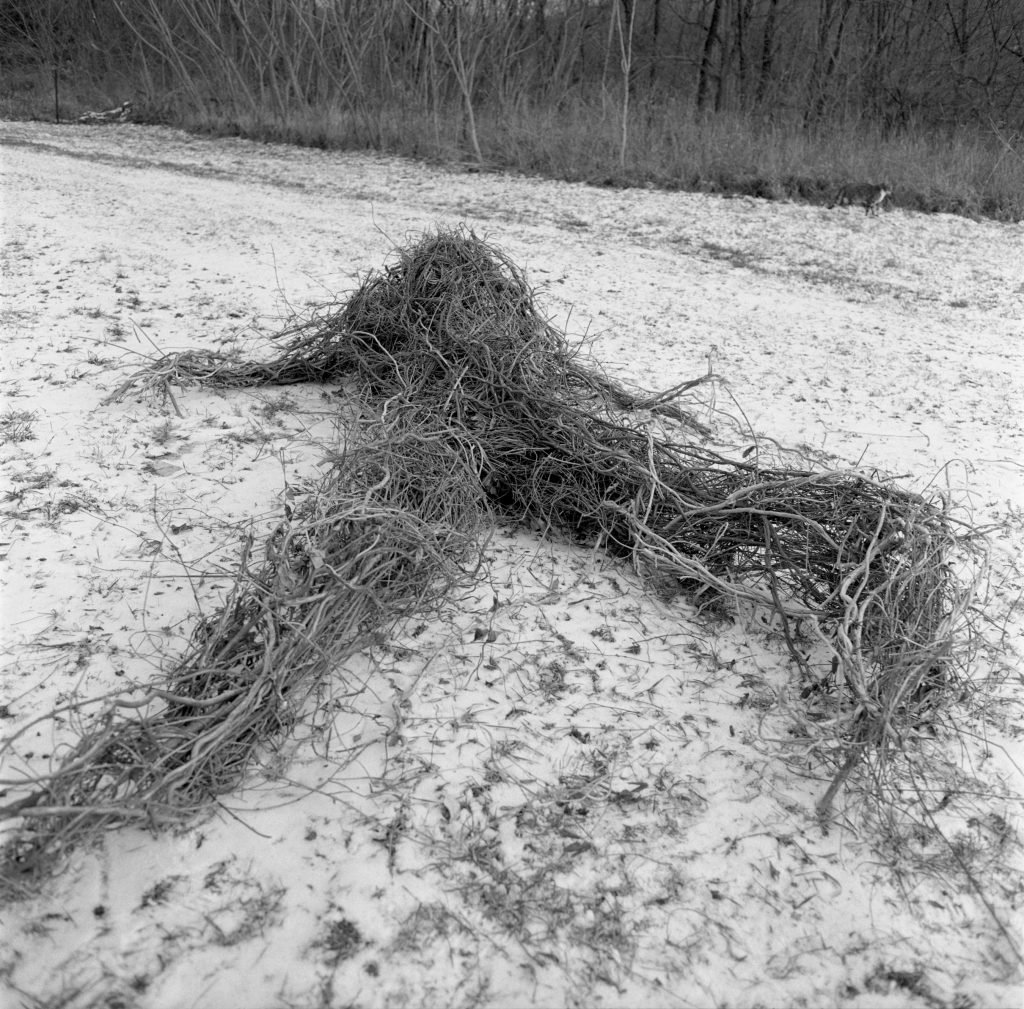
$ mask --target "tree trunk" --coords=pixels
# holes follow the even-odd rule
[[[769,0],[763,35],[757,89],[755,99],[756,105],[761,106],[765,102],[772,79],[776,43],[775,39],[777,10],[779,0]]]
[[[696,110],[701,111],[707,106],[713,81],[717,81],[717,92],[715,98],[717,103],[720,92],[720,60],[721,49],[720,28],[725,0],[713,0],[710,21],[703,44],[696,97]],[[719,63],[719,67],[716,73],[716,59]]]
[[[848,16],[853,0],[823,0],[818,25],[818,41],[809,107],[805,115],[805,125],[815,124],[824,118],[826,110],[836,97],[831,90],[832,83],[842,50],[844,34]]]
[[[659,57],[661,24],[661,0],[653,0],[652,11],[650,64],[648,79],[649,90],[653,93],[656,86],[657,69]]]

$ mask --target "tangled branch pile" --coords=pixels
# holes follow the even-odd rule
[[[32,796],[1,813],[26,817],[30,826],[15,852],[24,865],[102,825],[122,820],[160,821],[180,817],[238,781],[255,747],[286,727],[289,713],[372,629],[437,599],[472,572],[478,532],[489,511],[604,548],[645,572],[738,605],[764,606],[778,617],[793,655],[810,679],[806,648],[796,643],[796,622],[827,648],[839,694],[830,718],[808,730],[828,733],[838,772],[820,811],[826,812],[837,786],[865,756],[882,757],[950,681],[962,650],[970,592],[952,568],[965,542],[942,504],[856,473],[766,469],[755,460],[734,461],[692,442],[693,423],[675,403],[686,387],[643,400],[579,363],[563,335],[543,319],[521,272],[499,251],[465,231],[443,231],[399,252],[394,262],[368,278],[347,302],[321,310],[287,331],[284,351],[271,362],[234,364],[213,354],[169,356],[140,378],[152,385],[193,380],[227,385],[343,379],[374,422],[352,427],[348,450],[302,512],[273,536],[256,571],[243,563],[233,595],[216,620],[203,625],[177,669],[143,701],[119,702]],[[637,413],[640,407],[656,412],[677,440],[653,432]]]
[[[219,614],[195,628],[190,647],[175,668],[141,697],[128,694],[115,698],[48,777],[38,780],[34,792],[0,810],[0,818],[23,817],[26,826],[6,849],[3,873],[9,881],[41,872],[66,851],[112,824],[130,822],[153,826],[179,821],[238,785],[256,750],[278,740],[323,678],[385,627],[446,597],[459,585],[471,581],[476,568],[484,508],[479,496],[465,492],[472,485],[467,460],[409,416],[383,433],[371,432],[365,445],[348,452],[287,522],[282,522],[255,558],[246,550],[229,597]],[[51,714],[31,723],[5,745],[9,747]]]

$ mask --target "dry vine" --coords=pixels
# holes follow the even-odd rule
[[[732,605],[764,607],[776,615],[808,688],[809,708],[828,698],[803,725],[808,737],[833,764],[835,777],[818,810],[826,817],[836,790],[867,759],[875,775],[925,715],[954,689],[970,646],[969,611],[980,549],[973,532],[955,523],[942,498],[926,499],[876,475],[763,467],[758,459],[735,461],[713,452],[692,436],[701,428],[677,401],[703,378],[659,396],[638,396],[578,362],[564,335],[542,317],[521,271],[500,252],[466,231],[429,235],[368,278],[347,301],[320,309],[280,334],[285,349],[267,363],[238,363],[205,351],[170,356],[124,383],[115,396],[140,385],[163,391],[173,382],[230,385],[345,380],[362,417],[348,429],[348,450],[305,505],[268,540],[261,561],[242,563],[232,595],[218,616],[200,626],[178,666],[143,698],[117,697],[101,721],[28,796],[0,810],[0,818],[20,817],[26,825],[8,853],[8,866],[32,871],[95,831],[118,821],[165,822],[186,816],[238,782],[257,747],[286,729],[294,709],[374,630],[442,597],[474,571],[481,532],[490,512],[606,549],[645,572]],[[823,677],[809,667],[806,630],[831,657]],[[674,437],[654,434],[641,411],[653,412]]]

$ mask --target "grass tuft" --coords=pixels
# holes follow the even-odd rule
[[[37,413],[33,411],[19,410],[9,408],[0,415],[0,444],[21,442],[35,439],[34,424],[38,417]]]

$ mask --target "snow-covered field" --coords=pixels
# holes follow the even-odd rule
[[[0,1005],[69,1007],[620,1006],[994,1007],[1020,1005],[1022,727],[1015,701],[987,719],[965,710],[948,754],[977,784],[969,817],[949,822],[949,838],[982,883],[982,900],[928,838],[886,839],[861,817],[854,795],[826,833],[813,814],[829,776],[786,746],[794,674],[782,643],[764,627],[708,622],[679,598],[665,602],[616,562],[521,533],[495,530],[480,585],[432,619],[402,627],[341,670],[314,713],[207,817],[170,833],[119,829],[94,851],[78,851],[41,896],[0,907]],[[259,539],[278,522],[288,490],[317,472],[337,438],[332,388],[173,389],[173,400],[100,402],[145,362],[173,349],[246,347],[256,355],[289,311],[340,297],[394,248],[430,228],[466,223],[524,267],[556,325],[592,337],[591,354],[616,379],[661,389],[714,370],[721,384],[703,419],[740,450],[757,436],[800,448],[824,465],[896,472],[910,488],[941,487],[979,525],[995,523],[987,638],[973,672],[983,682],[999,660],[1018,672],[1024,641],[1024,227],[951,217],[882,213],[652,191],[615,191],[495,174],[470,174],[389,158],[194,138],[170,129],[2,123],[1,439],[4,666],[0,670],[3,804],[24,794],[14,782],[50,768],[76,718],[34,720],[62,706],[152,678],[182,650],[200,613],[218,606],[247,532]]]

